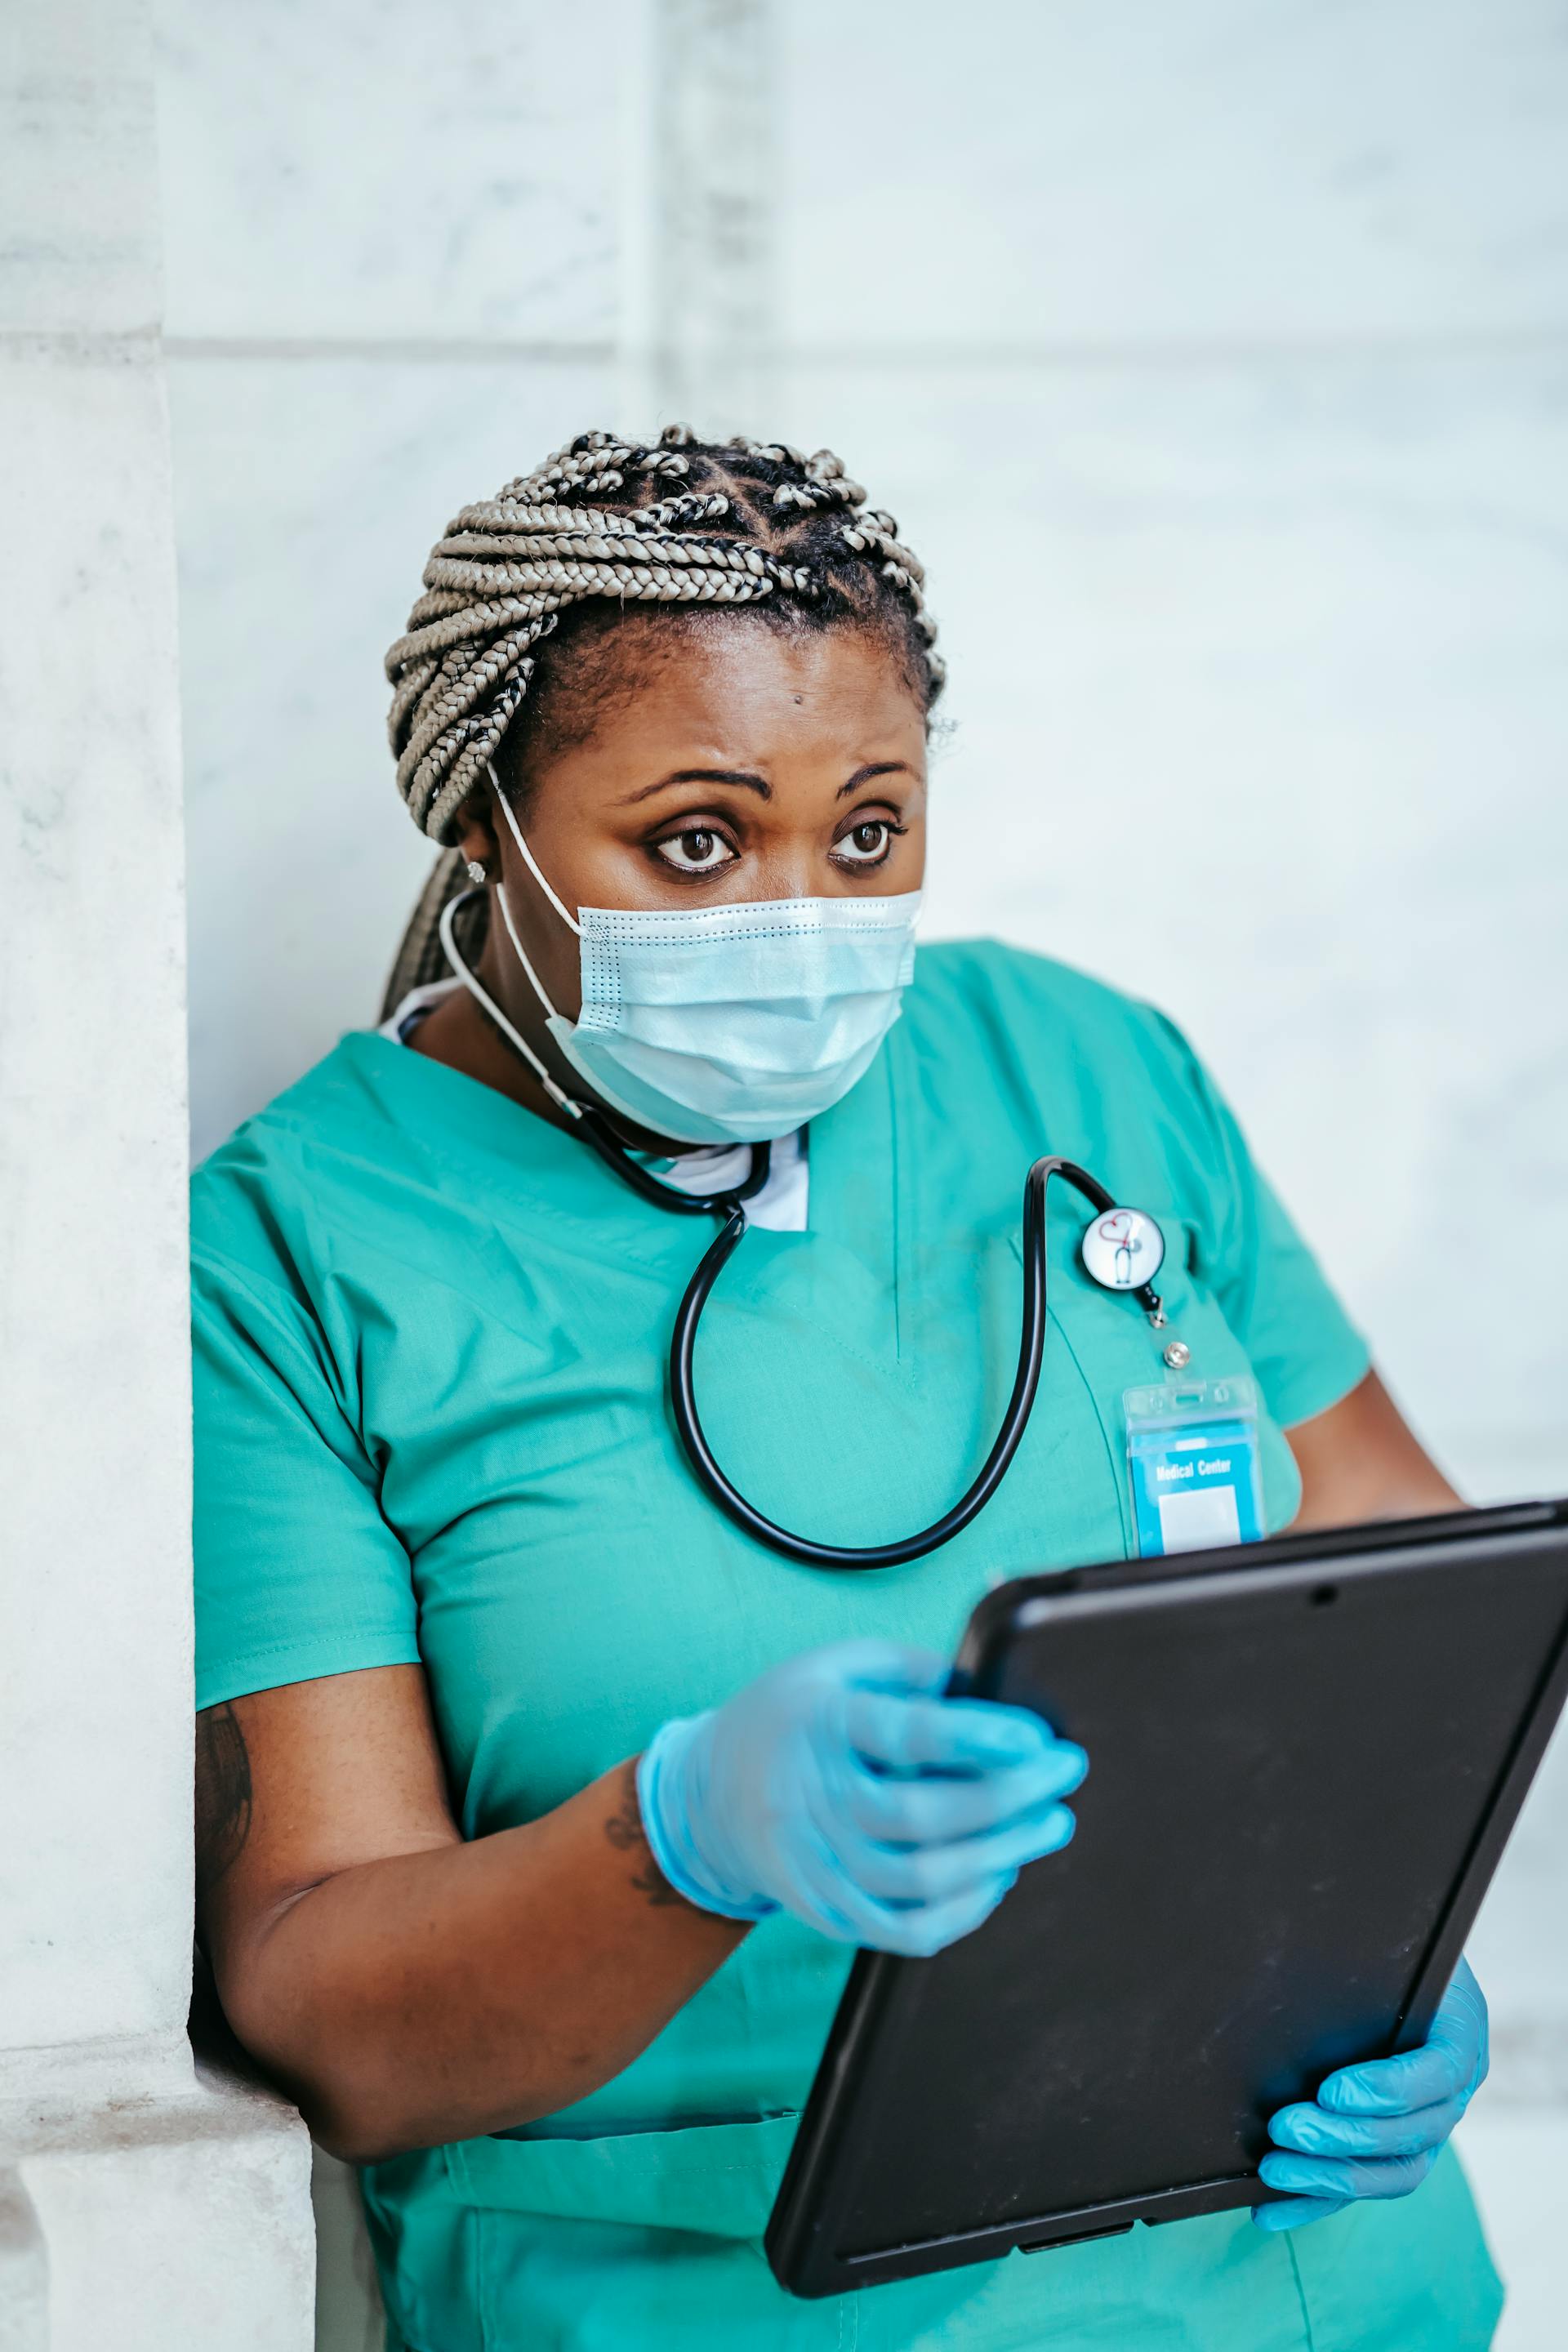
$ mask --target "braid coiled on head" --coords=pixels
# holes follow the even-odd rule
[[[832,453],[744,440],[702,444],[685,426],[669,426],[653,446],[588,432],[487,500],[462,508],[431,553],[406,629],[387,652],[385,668],[394,691],[388,722],[399,787],[416,824],[443,845],[454,840],[461,809],[520,716],[547,641],[563,613],[589,600],[703,609],[783,603],[804,627],[847,621],[889,628],[902,638],[928,709],[944,678],[922,593],[923,571],[889,515],[865,508],[866,493]]]

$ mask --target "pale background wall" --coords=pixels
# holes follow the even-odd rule
[[[648,431],[671,415],[835,445],[922,551],[952,671],[930,890],[933,932],[998,931],[1159,998],[1209,1055],[1424,1433],[1478,1497],[1568,1488],[1568,1363],[1552,1267],[1568,1194],[1568,930],[1562,915],[1568,816],[1568,18],[1556,0],[581,0],[570,9],[478,0],[457,12],[392,0],[226,11],[162,0],[159,94],[191,863],[192,1118],[203,1150],[373,1009],[402,914],[428,858],[393,795],[380,665],[445,517],[591,422]],[[1521,2286],[1511,2341],[1532,2342],[1529,2265],[1544,2299],[1556,2253],[1535,2225],[1568,2191],[1568,1767],[1561,1747],[1477,1937],[1501,2051],[1496,2099],[1469,2129],[1489,2213]]]
[[[10,12],[0,58],[0,2338],[5,2352],[164,2352],[176,2341],[247,2352],[303,2352],[312,2314],[309,2143],[291,2108],[195,2067],[185,2025],[191,1989],[192,1772],[184,940],[174,543],[163,357],[152,39],[140,0],[63,0],[57,7]]]

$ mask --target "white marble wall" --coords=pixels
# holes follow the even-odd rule
[[[953,670],[935,825],[934,928],[992,930],[1086,964],[1165,1003],[1208,1053],[1421,1429],[1478,1496],[1568,1487],[1568,1360],[1537,1251],[1568,1205],[1563,652],[1568,523],[1568,52],[1555,0],[1187,1],[974,0],[961,11],[933,0],[593,0],[568,11],[476,3],[445,17],[399,0],[231,13],[161,0],[161,88],[190,813],[193,1122],[203,1150],[369,1012],[426,853],[393,796],[379,662],[445,515],[590,421],[648,427],[677,409],[837,446],[925,554]],[[1516,2092],[1568,2077],[1568,1750],[1516,1842],[1480,1938]]]
[[[1147,358],[1226,348],[1530,340],[1563,326],[1563,238],[1568,214],[1562,155],[1568,58],[1554,0],[1104,0],[1093,8],[1065,0],[905,0],[895,9],[860,0],[795,0],[778,15],[784,59],[782,253],[788,340],[818,350],[1058,353],[1071,362],[1110,349]]]
[[[329,9],[287,0],[219,22],[196,0],[158,0],[160,129],[163,159],[167,332],[174,343],[391,341],[446,353],[452,343],[605,354],[616,336],[619,263],[617,152],[627,12],[618,0],[576,0],[569,11],[481,0],[456,13],[405,0],[366,0]]]
[[[176,2311],[197,2339],[264,2352],[300,2352],[309,2335],[310,2230],[305,2133],[283,2103],[195,2074],[185,2028],[191,1974],[192,1775],[184,909],[173,533],[162,362],[152,51],[138,0],[68,0],[16,19],[0,66],[0,436],[5,451],[0,572],[0,2340],[18,2352],[163,2352]]]
[[[158,0],[160,121],[168,247],[168,345],[181,566],[191,900],[193,1121],[201,1151],[374,1010],[402,913],[429,860],[395,796],[384,738],[384,648],[402,628],[428,547],[458,504],[486,493],[589,422],[610,422],[619,396],[617,329],[622,298],[626,74],[637,56],[638,10],[620,0],[549,10],[484,0],[454,14],[401,0],[224,13],[184,0]]]

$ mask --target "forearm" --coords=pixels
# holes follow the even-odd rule
[[[623,1765],[537,1822],[474,1841],[349,1868],[286,1900],[219,1964],[219,1986],[231,2023],[249,2049],[290,2089],[322,2144],[353,2161],[520,2125],[580,2098],[628,2064],[734,1948],[745,1927],[685,1903],[660,1878],[643,1839],[631,1765]]]

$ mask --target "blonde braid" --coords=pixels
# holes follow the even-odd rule
[[[590,600],[702,607],[784,599],[819,626],[841,616],[869,621],[892,600],[918,645],[928,706],[944,678],[922,597],[922,570],[887,514],[865,509],[865,493],[830,451],[808,457],[784,444],[698,442],[688,427],[671,426],[649,447],[600,431],[586,433],[487,500],[463,508],[432,551],[405,633],[389,650],[384,666],[394,691],[388,723],[399,788],[416,823],[439,844],[453,841],[460,811],[523,705],[541,646],[565,611]]]

